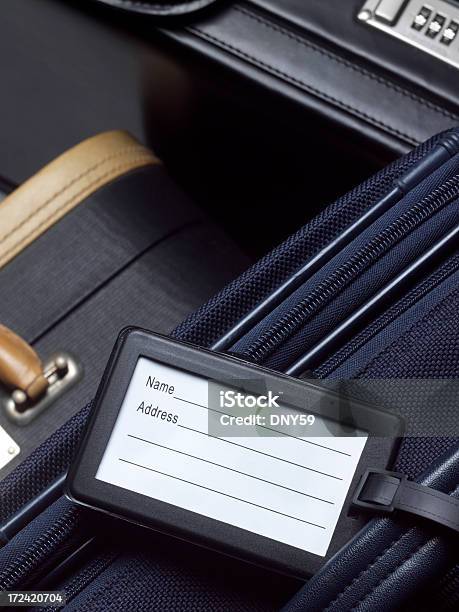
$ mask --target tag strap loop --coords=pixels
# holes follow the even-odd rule
[[[436,523],[447,527],[459,533],[459,499],[430,487],[410,481],[405,474],[383,470],[370,469],[365,472],[360,481],[353,498],[353,506],[382,513],[391,513],[397,510],[403,511],[413,515],[422,517]]]

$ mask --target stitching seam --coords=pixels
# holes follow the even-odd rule
[[[423,548],[427,544],[422,543],[413,551],[406,555],[398,562],[396,566],[387,572],[369,592],[356,602],[356,604],[352,607],[351,612],[354,612],[360,604],[364,603],[377,589],[380,585],[388,579],[390,575],[394,574],[397,569],[398,569],[409,560]]]
[[[104,158],[75,177],[67,183],[44,202],[29,215],[13,228],[9,234],[5,235],[0,238],[0,244],[1,244],[15,233],[38,213],[45,208],[55,199],[83,178],[107,162],[118,157],[123,156],[140,149],[137,145],[135,145],[119,150],[119,151]],[[144,156],[150,155],[145,151]]]
[[[415,528],[411,528],[399,537],[391,542],[374,560],[361,570],[359,574],[355,577],[346,585],[342,589],[331,603],[327,607],[323,612],[328,612],[334,604],[338,602],[342,597],[361,577],[375,566],[377,562],[383,558],[389,550],[409,536],[417,529]],[[455,494],[459,489],[458,485],[448,492],[449,495]]]
[[[293,40],[302,46],[328,58],[371,80],[379,83],[387,88],[400,94],[426,107],[435,112],[443,115],[448,118],[457,119],[456,115],[425,99],[365,69],[348,61],[334,53],[328,51],[315,44],[304,39],[285,29],[240,6],[235,6],[234,10],[245,15],[251,19],[258,22],[267,28],[277,32]]]
[[[95,186],[102,183],[105,179],[115,175],[116,176],[117,172],[125,168],[130,168],[132,163],[138,161],[147,160],[150,158],[143,155],[135,157],[113,168],[98,177],[70,198],[64,202],[41,222],[33,228],[30,232],[17,242],[0,256],[0,267],[5,259],[20,246],[21,246],[42,227],[58,216],[60,212],[76,200],[83,194]],[[29,218],[33,216],[32,214]]]
[[[449,500],[443,498],[443,503],[447,503],[455,507],[459,504],[459,500],[455,498]],[[436,494],[427,490],[424,490],[422,494],[427,495],[437,498]],[[408,488],[413,491],[418,492],[418,488],[412,486],[411,487],[409,482],[405,484],[406,488]],[[451,492],[454,493],[455,491]]]
[[[286,81],[322,99],[332,103],[335,106],[350,113],[352,115],[364,119],[375,127],[382,128],[389,133],[402,138],[410,144],[414,145],[418,144],[418,140],[411,136],[372,117],[364,112],[359,110],[316,88],[264,62],[209,34],[202,31],[197,28],[189,27],[188,31],[223,48],[261,68],[277,76],[281,77]]]
[[[423,514],[435,517],[436,518],[442,518],[444,522],[452,526],[452,527],[456,527],[459,526],[459,523],[457,522],[452,521],[442,517],[442,515],[428,511],[424,510],[423,508],[412,505],[404,504],[404,508],[412,509],[415,510],[419,510],[423,512]],[[403,511],[403,508],[400,509]]]
[[[338,594],[328,605],[322,612],[329,612],[331,609],[345,594],[362,576],[370,570],[377,564],[379,560],[383,558],[387,552],[397,544],[402,542],[406,538],[407,538],[413,534],[416,528],[412,528],[401,536],[392,540],[384,550],[374,558],[372,562],[362,569],[359,574],[352,579]]]

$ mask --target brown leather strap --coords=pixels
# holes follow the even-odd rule
[[[26,247],[72,209],[100,188],[122,175],[134,169],[159,162],[152,152],[138,143],[134,138],[124,131],[110,131],[87,139],[58,157],[17,189],[0,203],[0,268],[5,265]]]
[[[43,365],[38,355],[31,346],[7,327],[0,325],[0,382],[13,389],[19,389],[23,391],[30,400],[34,400],[41,396],[46,390],[48,386],[48,381],[44,374]]]

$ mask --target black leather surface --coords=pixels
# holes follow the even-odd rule
[[[299,102],[306,107],[365,135],[375,142],[394,151],[402,152],[435,133],[459,123],[459,94],[455,70],[436,60],[368,28],[355,21],[357,1],[305,2],[298,0],[255,0],[244,3],[227,3],[224,8],[206,17],[197,18],[184,30],[167,30],[168,34],[203,53],[274,90]]]
[[[438,96],[447,103],[459,104],[459,72],[451,66],[378,30],[367,26],[357,21],[356,16],[364,4],[364,0],[307,0],[249,0],[252,4],[267,10],[272,14],[281,17],[305,30],[318,36],[342,49],[374,64],[375,69],[380,68],[390,73],[397,79],[402,77],[430,93],[433,97]]]
[[[25,428],[10,423],[4,413],[0,410],[0,423],[20,445],[22,453],[0,472],[1,479],[37,446],[93,397],[115,339],[123,326],[134,325],[166,333],[248,266],[249,262],[228,238],[197,211],[160,166],[137,170],[101,189],[67,215],[0,271],[1,294],[0,320],[26,338],[45,360],[60,349],[73,353],[84,366],[84,378]]]

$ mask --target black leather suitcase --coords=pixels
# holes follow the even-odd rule
[[[459,8],[457,2],[435,2],[433,6],[428,5],[428,20],[418,29],[412,26],[424,3],[415,0],[405,1],[323,0],[264,0],[197,2],[152,2],[134,3],[122,0],[95,0],[100,3],[134,15],[130,25],[134,30],[149,19],[151,29],[161,27],[165,34],[211,61],[230,69],[237,81],[256,81],[266,92],[262,104],[272,102],[279,113],[287,113],[289,101],[335,125],[348,129],[349,134],[359,134],[373,150],[383,150],[402,153],[437,132],[456,125],[459,118],[459,90],[457,86],[457,72],[459,64],[459,38],[447,44],[444,34],[447,28],[458,20]],[[440,30],[427,29],[437,14],[441,15]]]

